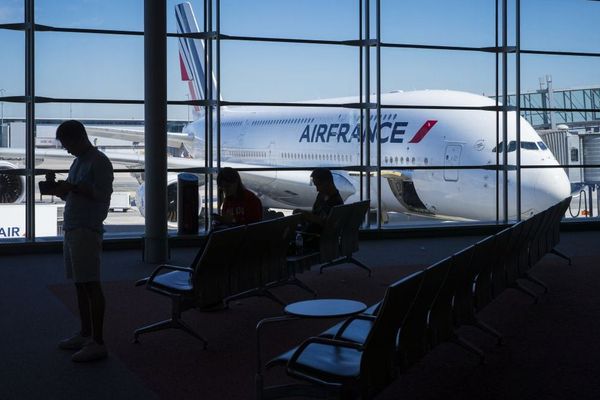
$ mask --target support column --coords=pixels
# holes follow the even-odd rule
[[[26,126],[25,151],[26,169],[27,173],[26,178],[26,239],[29,241],[34,241],[36,236],[35,229],[35,178],[34,174],[35,164],[35,132],[36,128],[35,117],[35,42],[34,19],[35,15],[34,8],[34,0],[26,0],[25,5],[25,83],[26,107]]]
[[[166,0],[145,0],[144,7],[144,63],[145,139],[145,235],[144,252],[145,260],[150,263],[158,263],[165,262],[168,258],[167,217],[167,116],[166,49]]]

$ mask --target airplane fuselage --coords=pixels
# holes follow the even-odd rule
[[[501,114],[485,110],[463,110],[383,108],[381,112],[381,129],[382,205],[385,211],[408,211],[424,215],[481,220],[496,219],[496,199],[503,199],[503,175],[492,167],[503,160],[503,153],[495,151],[502,134]],[[361,141],[363,145],[363,155],[369,141],[371,157],[363,161],[362,165],[377,166],[377,116],[373,109],[370,116],[371,134],[366,133],[366,119],[361,132],[360,114],[356,109],[320,107],[240,107],[221,110],[221,162],[225,165],[260,169],[266,167],[316,167],[341,168],[361,165]],[[249,187],[261,195],[266,206],[308,207],[314,199],[315,191],[310,185],[307,172],[295,171],[244,173]],[[522,169],[521,176],[521,210],[524,217],[540,211],[569,195],[569,182],[562,168],[544,169]],[[382,94],[382,104],[391,105],[436,106],[440,105],[480,107],[494,105],[493,101],[483,96],[453,91],[416,91]],[[524,119],[520,118],[521,136],[521,165],[559,165],[536,132]],[[360,182],[353,171],[336,170],[336,184],[341,184],[348,202],[360,198]],[[185,129],[198,139],[192,154],[197,158],[204,158],[204,119],[200,118]],[[516,151],[510,149],[510,142],[516,143],[516,124],[514,112],[508,115],[508,164],[516,164]],[[508,173],[509,218],[516,217],[516,176],[514,171]],[[319,103],[355,103],[357,98],[341,98],[320,101]],[[485,169],[451,169],[455,166],[490,166]],[[376,185],[373,179],[371,198],[376,199]],[[437,166],[445,169],[412,169]],[[500,218],[504,213],[500,205]]]

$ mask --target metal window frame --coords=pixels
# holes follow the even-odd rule
[[[550,111],[565,112],[598,113],[596,108],[527,107],[520,104],[521,84],[521,54],[584,57],[600,57],[600,52],[551,51],[520,48],[521,8],[520,0],[515,0],[515,46],[508,46],[508,0],[495,0],[495,45],[490,47],[449,46],[407,43],[390,43],[381,41],[381,0],[358,0],[359,16],[359,36],[357,40],[323,40],[313,39],[227,35],[220,32],[221,14],[221,0],[202,0],[204,5],[204,17],[203,32],[187,34],[167,33],[167,37],[189,37],[205,40],[206,86],[207,100],[169,100],[168,105],[202,106],[205,110],[205,132],[206,154],[204,166],[196,168],[168,169],[168,173],[184,171],[205,174],[205,206],[212,211],[212,203],[208,200],[213,192],[212,184],[213,176],[221,166],[221,106],[252,106],[332,108],[343,108],[360,110],[359,122],[361,133],[366,120],[367,135],[371,134],[370,116],[373,109],[377,115],[376,134],[378,139],[375,151],[377,166],[371,166],[371,143],[361,136],[359,150],[361,163],[332,169],[360,172],[360,196],[370,200],[371,186],[370,174],[374,172],[377,177],[377,214],[381,216],[381,171],[398,168],[381,166],[381,111],[387,109],[426,109],[479,110],[496,112],[496,146],[500,141],[500,133],[506,143],[508,128],[508,112],[529,113]],[[359,103],[345,104],[226,101],[220,100],[221,78],[221,44],[222,40],[257,42],[349,46],[356,48],[359,54]],[[496,105],[491,107],[436,106],[410,105],[401,106],[381,104],[381,48],[396,48],[487,53],[496,55],[495,90]],[[13,30],[25,32],[25,96],[0,96],[0,102],[24,103],[26,107],[26,158],[24,174],[26,178],[26,240],[35,242],[35,175],[39,173],[34,164],[35,156],[35,104],[40,103],[120,104],[143,104],[144,100],[126,99],[56,98],[35,95],[35,32],[48,32],[142,36],[145,32],[126,30],[58,27],[35,23],[35,0],[24,0],[24,23],[0,23],[0,30]],[[508,222],[508,171],[516,168],[517,192],[517,219],[520,219],[521,203],[521,169],[536,168],[575,168],[568,165],[546,166],[522,165],[519,150],[515,165],[509,165],[506,152],[496,154],[496,164],[492,166],[460,166],[452,169],[492,169],[496,171],[496,223],[500,223],[502,206],[502,223]],[[508,54],[515,54],[516,93],[508,95]],[[376,101],[371,103],[371,49],[375,50]],[[280,170],[285,171],[306,170],[307,166],[282,168],[250,168],[242,170]],[[444,166],[401,166],[404,170],[444,169]],[[375,5],[375,38],[371,40],[371,8]],[[517,147],[520,148],[520,123],[517,117],[516,130]],[[216,93],[212,93],[213,62],[216,75]],[[116,169],[115,173],[132,172],[144,172],[140,169]],[[216,161],[213,153],[213,140],[217,142]],[[511,107],[508,99],[515,96],[516,105]],[[593,168],[598,166],[585,164],[576,168]],[[500,201],[500,178],[504,189]],[[499,127],[500,117],[504,121],[501,133]],[[499,105],[500,85],[503,105]],[[377,229],[381,229],[381,218],[378,218]],[[216,123],[216,138],[211,134]],[[498,46],[501,32],[502,45]]]

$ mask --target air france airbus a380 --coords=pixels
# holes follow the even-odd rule
[[[504,151],[508,151],[508,163],[514,165],[516,161],[515,112],[508,114],[508,144],[496,145],[496,112],[480,110],[386,109],[381,110],[381,165],[389,168],[382,172],[382,207],[384,212],[397,211],[442,218],[476,220],[494,220],[496,216],[496,171],[492,169],[450,169],[456,166],[494,166],[497,156],[502,160]],[[221,165],[238,168],[285,167],[305,167],[309,169],[317,165],[331,168],[360,164],[360,138],[371,141],[372,154],[376,153],[376,122],[373,114],[370,121],[371,135],[360,129],[358,112],[340,108],[284,107],[223,107],[221,111]],[[246,186],[257,193],[265,207],[287,208],[310,207],[315,198],[315,188],[309,185],[309,171],[244,171],[241,176]],[[521,176],[521,211],[524,218],[541,211],[570,195],[570,183],[562,168],[522,169]],[[440,90],[382,93],[381,101],[384,105],[493,107],[494,102],[486,97],[463,92]],[[196,120],[185,127],[183,133],[168,133],[169,147],[185,149],[190,158],[169,157],[169,168],[197,167],[204,164],[204,117],[196,107]],[[179,38],[182,79],[188,82],[192,99],[204,97],[203,43],[200,39]],[[521,132],[521,165],[558,166],[556,159],[527,121],[519,116]],[[349,171],[333,171],[336,185],[346,203],[360,198],[360,179]],[[190,3],[175,6],[179,33],[199,32]],[[89,135],[121,138],[137,142],[143,142],[142,132],[102,128],[88,128]],[[509,219],[516,218],[516,171],[510,171],[508,177]],[[137,155],[108,154],[113,161],[142,163]],[[319,100],[318,103],[344,104],[359,102],[356,97]],[[408,167],[443,166],[447,169],[412,170]],[[376,199],[376,185],[372,184],[371,198]],[[168,185],[176,185],[176,176],[171,176]],[[503,198],[501,172],[499,199]],[[142,183],[139,192],[143,200],[144,187]],[[376,165],[376,156],[372,155],[371,165]],[[38,158],[46,152],[36,151]],[[500,206],[500,218],[504,217]]]

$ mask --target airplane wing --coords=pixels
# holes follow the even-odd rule
[[[137,130],[129,128],[118,128],[102,127],[86,126],[86,130],[89,136],[108,138],[130,141],[134,143],[144,143],[144,130]],[[182,145],[189,149],[192,145],[194,139],[192,135],[187,133],[167,132],[167,144],[169,147],[180,148]]]
[[[57,160],[62,161],[67,160],[72,161],[74,157],[62,149],[36,149],[35,154],[37,165],[45,160]],[[131,152],[126,153],[122,152],[105,152],[111,161],[126,164],[130,164],[133,166],[141,166],[144,162],[144,155]],[[25,149],[21,148],[12,148],[0,147],[0,159],[10,161],[20,161],[24,159]]]

